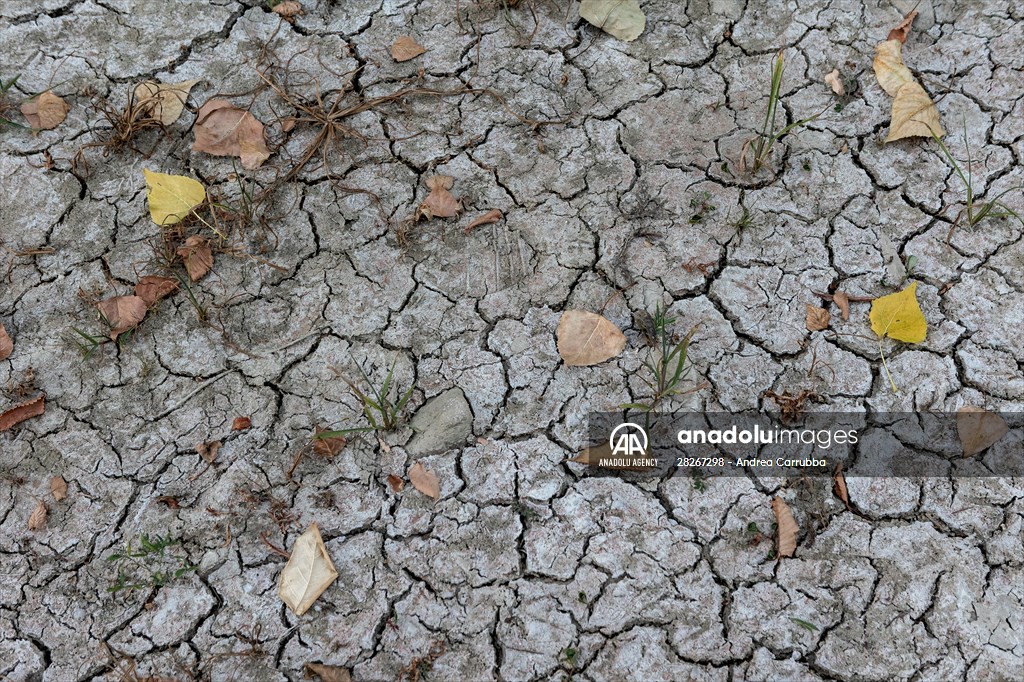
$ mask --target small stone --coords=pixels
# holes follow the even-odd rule
[[[473,415],[462,389],[455,387],[434,397],[421,407],[411,421],[411,426],[416,433],[406,449],[414,457],[439,453],[464,444],[471,433],[473,419]]]

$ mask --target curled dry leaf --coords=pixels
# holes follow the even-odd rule
[[[909,137],[931,137],[933,133],[940,138],[945,135],[937,108],[923,88],[904,64],[902,58],[902,42],[894,39],[885,41],[877,45],[873,68],[879,83],[886,92],[894,98],[891,115],[890,128],[886,143]]]
[[[0,432],[6,431],[25,420],[42,415],[45,410],[45,396],[41,395],[35,399],[21,403],[7,410],[0,414]]]
[[[175,123],[182,113],[190,91],[200,80],[196,79],[175,83],[159,83],[155,81],[146,81],[137,86],[134,93],[134,98],[137,103],[143,103],[151,116],[166,126]]]
[[[833,302],[835,303],[840,310],[841,314],[841,318],[845,321],[849,319],[850,313],[850,306],[849,308],[850,299],[847,293],[840,290],[837,290],[832,297]]]
[[[980,453],[995,443],[1008,433],[1009,428],[1006,422],[999,414],[991,412],[979,407],[967,406],[957,411],[957,425],[958,435],[963,447],[963,456],[968,457]]]
[[[158,225],[164,226],[178,223],[183,219],[197,206],[205,200],[206,194],[204,187],[198,181],[185,176],[165,174],[143,169],[147,190],[147,196],[152,220]]]
[[[106,299],[97,303],[96,307],[111,327],[110,338],[115,341],[119,335],[134,328],[145,318],[148,308],[146,301],[138,296],[133,295],[129,296],[119,296]]]
[[[180,504],[176,497],[168,495],[157,496],[156,501],[158,503],[163,504],[170,509],[180,509]]]
[[[872,330],[880,337],[887,336],[896,340],[912,343],[919,343],[925,340],[927,331],[927,324],[916,298],[916,290],[917,282],[913,282],[903,291],[874,299],[869,315]]]
[[[202,458],[205,461],[209,464],[213,464],[222,445],[222,441],[215,441],[211,442],[206,442],[198,444],[195,449]]]
[[[232,431],[248,430],[251,426],[251,418],[247,416],[241,416],[234,419],[232,425]]]
[[[826,309],[806,304],[807,309],[805,322],[806,328],[810,331],[821,331],[828,328],[830,321],[830,313]]]
[[[293,0],[284,0],[273,7],[272,11],[280,16],[284,19],[290,22],[294,20],[294,17],[303,13],[300,2]]]
[[[918,15],[918,11],[912,9],[903,19],[898,25],[889,32],[886,40],[897,40],[901,43],[905,43],[910,32],[913,21]]]
[[[503,216],[501,211],[497,209],[491,209],[491,210],[478,217],[471,222],[467,226],[464,231],[467,234],[473,230],[474,228],[482,225],[496,223],[500,221]]]
[[[799,528],[788,505],[781,498],[775,497],[772,501],[771,505],[776,518],[777,530],[777,557],[794,557],[796,546],[796,538]]]
[[[7,331],[2,323],[0,323],[0,361],[5,360],[13,353],[13,342]]]
[[[314,675],[318,676],[322,682],[351,682],[351,676],[349,670],[340,666],[328,665],[317,663],[307,663],[305,666],[304,677],[309,679]]]
[[[824,82],[831,87],[831,88],[836,95],[841,96],[845,95],[845,88],[840,76],[838,69],[832,69],[834,70],[824,77]]]
[[[313,522],[307,531],[296,540],[287,563],[280,575],[279,584],[279,596],[295,615],[300,616],[306,612],[315,601],[339,575],[326,549],[317,524]]]
[[[195,126],[195,141],[192,146],[192,150],[218,156],[236,156],[240,158],[243,168],[250,170],[257,168],[271,155],[265,141],[263,124],[248,112],[234,106],[228,101],[221,99],[214,99],[205,103],[198,111]]]
[[[32,128],[38,130],[49,130],[54,128],[65,120],[70,107],[61,97],[54,95],[51,91],[47,91],[21,105],[21,111]]]
[[[437,500],[440,496],[440,486],[438,477],[435,472],[427,470],[421,462],[416,462],[410,469],[408,473],[409,480],[418,491]]]
[[[845,505],[848,510],[850,509],[849,495],[844,475],[842,471],[842,462],[837,463],[833,477],[833,492]]]
[[[387,478],[387,482],[393,492],[398,493],[402,491],[405,486],[405,480],[398,476],[393,474],[389,474]]]
[[[179,286],[178,281],[172,278],[153,275],[148,275],[141,278],[135,287],[134,294],[140,298],[150,307],[163,298],[175,292]]]
[[[437,217],[446,218],[455,217],[462,210],[461,201],[455,198],[449,191],[453,185],[453,177],[442,175],[434,175],[426,180],[426,184],[431,191],[418,209],[416,219],[424,218],[428,220]]]
[[[36,506],[28,519],[28,530],[40,530],[45,527],[48,513],[47,507],[45,505],[42,501],[38,501]]]
[[[313,444],[313,451],[318,455],[328,458],[332,458],[342,451],[347,446],[347,439],[341,435],[326,437],[321,437],[321,434],[329,433],[329,431],[318,426],[315,430]]]
[[[625,347],[626,339],[623,333],[612,323],[601,315],[581,310],[569,310],[562,314],[556,333],[558,352],[568,366],[588,366],[598,364],[620,354]]]
[[[426,52],[426,48],[421,45],[411,36],[404,35],[396,39],[391,46],[390,51],[392,56],[396,62],[402,62],[410,60]]]
[[[187,272],[192,281],[197,281],[209,272],[213,264],[213,256],[212,251],[206,239],[198,235],[193,235],[186,240],[185,245],[177,250],[177,254],[182,257]]]
[[[60,476],[53,476],[50,481],[50,491],[55,500],[59,502],[67,496],[68,486],[66,481]]]
[[[619,39],[628,42],[636,39],[644,31],[646,24],[646,18],[640,7],[638,0],[582,0],[579,11],[581,18]]]

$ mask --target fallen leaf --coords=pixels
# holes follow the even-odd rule
[[[409,480],[418,491],[437,500],[440,496],[440,486],[438,477],[435,472],[426,470],[423,464],[417,461],[410,469],[408,473]]]
[[[885,41],[877,45],[873,68],[879,83],[886,92],[894,98],[891,115],[890,128],[886,143],[909,137],[931,137],[933,133],[940,138],[945,135],[938,111],[931,99],[902,61],[902,42],[894,39]]]
[[[618,355],[624,350],[626,342],[624,334],[612,323],[603,316],[580,310],[569,310],[562,314],[556,333],[558,352],[568,366],[588,366],[598,364]]]
[[[418,209],[416,219],[424,218],[429,220],[435,217],[448,218],[457,216],[462,209],[461,200],[456,199],[449,191],[453,185],[453,177],[442,175],[434,175],[426,180],[426,184],[431,191]]]
[[[845,95],[845,88],[840,76],[838,69],[832,69],[834,70],[824,77],[824,82],[829,85],[835,94],[841,96]]]
[[[51,130],[65,120],[70,107],[61,97],[54,95],[51,91],[47,91],[21,105],[21,111],[32,128],[36,130]]]
[[[651,467],[624,465],[602,466],[598,463],[603,459],[616,458],[621,458],[621,455],[613,455],[611,445],[607,442],[585,448],[574,457],[566,461],[583,464],[590,466],[600,466],[600,469],[620,471],[647,471]]]
[[[141,278],[135,287],[134,294],[143,299],[148,307],[152,306],[158,301],[174,292],[178,289],[179,285],[178,281],[172,278],[153,275],[148,275]]]
[[[619,39],[627,42],[635,40],[644,31],[646,24],[646,17],[640,8],[638,0],[582,0],[580,7],[580,16],[591,24]]]
[[[293,0],[284,0],[273,7],[272,11],[291,23],[294,17],[303,13],[300,2]]]
[[[188,238],[183,246],[177,250],[177,254],[182,257],[187,272],[192,281],[197,281],[207,274],[213,265],[213,255],[210,247],[206,239],[199,235],[193,235]]]
[[[298,617],[304,614],[316,600],[339,575],[327,551],[315,521],[295,542],[288,561],[280,575],[279,584],[279,596]]]
[[[0,414],[0,432],[6,431],[21,422],[33,417],[39,416],[43,414],[45,410],[45,396],[41,395],[35,399],[21,403],[7,410]]]
[[[845,505],[849,511],[850,508],[848,489],[846,484],[845,477],[842,472],[842,462],[838,462],[836,466],[833,478],[833,492]]]
[[[7,359],[13,353],[13,342],[7,331],[2,323],[0,323],[0,361]]]
[[[957,410],[957,428],[959,437],[963,447],[963,456],[968,457],[982,452],[1007,434],[1009,429],[1004,419],[998,414],[991,412],[979,407],[967,406]]]
[[[270,155],[270,151],[266,145],[263,124],[248,112],[236,107],[226,100],[214,99],[205,103],[198,111],[195,126],[195,141],[192,146],[192,150],[218,156],[240,156],[242,168],[251,170],[259,167]]]
[[[59,502],[67,496],[68,486],[65,480],[60,476],[53,476],[50,481],[50,491],[55,500]]]
[[[793,557],[796,547],[796,537],[799,529],[788,505],[781,499],[777,497],[772,500],[771,505],[776,518],[777,530],[777,557]]]
[[[319,676],[321,682],[351,682],[351,675],[349,670],[340,666],[328,665],[317,663],[308,663],[305,665],[304,678],[311,679],[313,675]]]
[[[917,282],[913,282],[903,291],[874,299],[869,315],[872,330],[880,337],[887,336],[896,340],[912,343],[920,343],[926,339],[927,324],[916,298]]]
[[[198,444],[195,449],[205,462],[212,465],[216,459],[219,450],[222,446],[222,441],[214,441],[212,442],[206,442]]]
[[[467,234],[470,232],[476,227],[487,224],[497,223],[501,220],[503,216],[501,211],[497,209],[492,209],[470,222],[463,232]]]
[[[889,32],[886,40],[897,40],[901,43],[905,43],[911,29],[912,24],[914,20],[918,15],[918,11],[913,10],[908,13],[898,25]]]
[[[180,504],[177,499],[173,496],[167,495],[163,495],[156,498],[156,502],[161,503],[165,505],[170,509],[180,509]]]
[[[393,492],[398,493],[402,491],[405,486],[405,480],[398,476],[393,474],[388,474],[387,481]]]
[[[410,36],[401,36],[392,43],[390,50],[392,56],[396,62],[402,62],[410,60],[426,52],[426,49]]]
[[[805,323],[806,328],[810,331],[821,331],[828,328],[830,320],[830,313],[826,309],[806,304],[807,309]]]
[[[190,91],[200,80],[196,79],[175,83],[159,83],[155,81],[147,81],[138,85],[134,92],[135,101],[146,107],[149,111],[151,116],[166,126],[175,123],[182,113]]]
[[[189,177],[159,173],[144,169],[151,219],[158,225],[164,226],[178,223],[206,198],[206,191],[199,182]]]
[[[132,295],[130,296],[119,296],[106,299],[97,303],[96,307],[111,327],[110,338],[115,341],[119,335],[137,326],[143,320],[147,313],[148,307],[145,300],[138,296]]]
[[[251,418],[247,416],[241,416],[234,419],[232,425],[232,431],[248,430],[251,426]]]
[[[42,501],[38,501],[36,506],[28,519],[28,530],[40,530],[45,527],[48,511],[45,505]]]
[[[342,435],[327,437],[320,437],[322,434],[330,432],[326,429],[322,429],[318,425],[315,429],[313,444],[313,449],[314,453],[327,458],[332,458],[342,451],[347,446],[347,439]]]
[[[833,295],[832,300],[840,310],[841,314],[841,318],[845,321],[849,319],[850,313],[850,309],[849,305],[850,301],[848,294],[842,291],[838,290]]]

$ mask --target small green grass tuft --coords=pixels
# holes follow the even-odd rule
[[[106,561],[117,564],[118,576],[115,582],[107,588],[107,592],[114,593],[126,590],[130,591],[160,587],[197,570],[198,566],[189,563],[187,557],[170,554],[166,550],[180,544],[180,540],[165,536],[141,533],[137,549],[129,540],[122,551],[114,553],[106,557]]]
[[[672,397],[691,392],[682,388],[683,382],[687,375],[687,357],[689,344],[697,328],[693,328],[681,339],[668,329],[676,320],[667,316],[666,311],[659,304],[653,316],[654,338],[655,345],[644,364],[651,374],[651,380],[642,376],[642,380],[650,389],[652,394],[648,402],[627,403],[619,407],[625,410],[638,410],[645,414],[645,424],[649,426],[651,413],[655,412],[662,402]]]
[[[331,368],[349,387],[354,395],[361,403],[364,415],[370,426],[320,432],[316,437],[320,439],[333,438],[359,432],[395,430],[402,422],[402,411],[412,395],[416,384],[411,385],[396,401],[392,396],[394,371],[397,363],[396,357],[380,387],[375,386],[361,366],[356,365],[365,388],[362,388],[335,368]]]

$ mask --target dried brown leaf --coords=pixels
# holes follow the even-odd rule
[[[54,95],[51,91],[47,91],[21,105],[21,111],[32,128],[38,130],[51,130],[65,120],[70,107],[61,97]]]
[[[850,509],[849,495],[844,475],[842,471],[842,464],[840,461],[836,466],[833,478],[833,492],[845,505],[848,510]]]
[[[178,289],[179,285],[178,281],[172,278],[153,275],[146,275],[139,280],[135,287],[135,295],[143,299],[148,307],[153,305],[160,300],[174,292]]]
[[[820,331],[828,328],[830,320],[830,314],[826,309],[806,304],[807,309],[805,322],[806,328],[810,331]]]
[[[316,523],[312,523],[308,530],[296,540],[287,563],[280,575],[279,584],[279,596],[298,617],[304,614],[316,600],[339,575],[327,551]]]
[[[491,209],[491,210],[483,214],[475,219],[465,228],[464,233],[468,234],[470,232],[476,227],[487,224],[497,223],[501,220],[503,216],[501,211],[497,209]]]
[[[133,295],[129,296],[119,296],[106,299],[97,303],[96,307],[111,327],[110,338],[115,341],[119,335],[135,327],[145,318],[148,308],[146,302],[139,296]]]
[[[421,45],[411,36],[404,35],[396,39],[391,46],[390,51],[392,56],[396,62],[404,62],[412,59],[426,52],[426,48]]]
[[[251,426],[251,418],[247,416],[241,416],[235,418],[232,423],[232,431],[248,430]]]
[[[421,462],[416,462],[410,469],[408,473],[409,480],[418,491],[437,500],[440,496],[440,486],[438,477],[435,472],[427,470]]]
[[[343,436],[338,436],[323,438],[318,437],[320,434],[328,432],[328,429],[324,429],[318,426],[315,430],[313,444],[313,449],[314,453],[327,458],[332,458],[342,451],[347,446],[347,439]]]
[[[841,314],[841,318],[845,321],[849,319],[850,313],[850,306],[849,308],[850,299],[847,293],[840,290],[836,290],[832,297],[833,302],[835,303],[840,310]]]
[[[776,497],[772,501],[771,505],[776,518],[777,530],[777,557],[794,557],[796,546],[796,539],[799,528],[788,505],[780,498]]]
[[[387,478],[388,485],[390,486],[393,492],[398,493],[404,489],[405,485],[405,480],[398,476],[393,474],[389,474]]]
[[[304,678],[310,679],[315,675],[319,677],[322,682],[351,682],[351,675],[349,670],[340,666],[328,665],[317,663],[306,663],[304,673]]]
[[[38,501],[36,506],[28,519],[28,530],[40,530],[45,527],[48,513],[47,507],[45,505],[42,501]]]
[[[240,157],[243,168],[251,170],[259,167],[270,155],[270,151],[266,144],[263,124],[248,112],[238,108],[224,99],[214,99],[205,103],[198,111],[195,127],[195,141],[192,146],[193,150],[217,156],[235,156]]]
[[[192,281],[197,281],[207,274],[213,266],[213,253],[206,239],[198,235],[193,235],[188,238],[183,246],[177,250],[177,254],[182,257],[187,272]]]
[[[834,70],[824,77],[824,82],[829,85],[835,94],[842,97],[845,93],[845,88],[840,76],[838,69],[832,69]]]
[[[68,486],[66,481],[60,476],[53,476],[50,481],[50,491],[55,500],[59,502],[67,496]]]
[[[42,395],[34,399],[17,405],[7,410],[0,414],[0,432],[6,431],[21,422],[34,417],[42,415],[45,410],[45,396]]]
[[[0,361],[5,360],[13,353],[13,342],[7,331],[2,323],[0,323]]]
[[[588,366],[598,364],[620,354],[625,347],[626,339],[623,333],[612,323],[601,315],[581,310],[567,310],[562,315],[556,333],[558,352],[568,366]]]
[[[963,447],[963,456],[968,457],[980,453],[995,443],[1008,433],[1009,429],[1005,421],[999,414],[991,412],[979,407],[967,406],[957,410],[957,427],[959,438]]]
[[[300,2],[293,0],[284,0],[273,7],[272,11],[280,16],[285,20],[292,21],[294,17],[303,13],[303,12]]]
[[[438,217],[445,218],[455,217],[462,209],[461,200],[455,198],[449,191],[453,185],[454,180],[451,176],[436,175],[426,179],[426,184],[431,191],[418,209],[416,219],[424,218],[428,220]]]
[[[216,459],[219,450],[222,446],[222,441],[213,441],[198,444],[195,449],[205,462],[212,465]]]
[[[180,509],[180,504],[177,499],[173,496],[167,495],[163,495],[156,498],[156,502],[166,505],[170,509]]]
[[[912,9],[903,19],[898,25],[889,32],[886,40],[898,40],[901,44],[906,42],[908,36],[913,22],[918,15],[918,11]]]
[[[147,81],[140,84],[136,87],[134,94],[136,102],[144,103],[151,116],[166,126],[173,124],[181,116],[190,91],[200,80],[196,79],[177,83],[160,83],[153,81]]]

